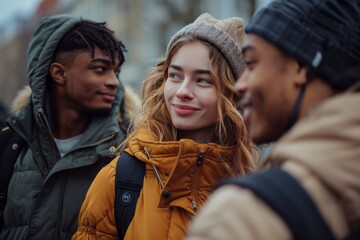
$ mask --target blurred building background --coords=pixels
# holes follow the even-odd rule
[[[120,77],[125,84],[131,85],[138,91],[141,87],[141,83],[150,67],[154,65],[157,59],[163,55],[171,35],[185,25],[193,21],[202,13],[207,12],[218,18],[237,16],[242,18],[247,22],[255,11],[272,0],[144,0],[38,0],[33,12],[25,17],[13,16],[4,22],[0,22],[0,97],[9,107],[18,90],[28,84],[26,73],[26,58],[27,46],[32,33],[39,20],[45,16],[61,13],[74,14],[97,21],[106,21],[110,29],[114,30],[118,38],[123,41],[128,51],[126,55],[126,62],[122,69]],[[0,8],[8,4],[8,0],[0,0]]]

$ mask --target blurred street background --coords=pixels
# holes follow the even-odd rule
[[[194,21],[201,13],[207,12],[218,18],[224,18],[234,16],[243,18],[246,24],[254,12],[272,0],[147,0],[9,0],[0,0],[0,98],[8,107],[19,90],[28,84],[26,73],[26,58],[27,46],[32,33],[39,20],[45,16],[61,13],[73,14],[97,21],[106,21],[110,29],[114,30],[118,38],[123,41],[128,51],[126,55],[126,62],[122,69],[120,77],[124,83],[132,86],[136,90],[141,89],[141,82],[144,78],[149,68],[155,64],[157,59],[163,55],[170,37],[183,26]]]

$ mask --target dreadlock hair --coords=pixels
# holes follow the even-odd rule
[[[54,56],[54,60],[59,61],[64,60],[65,56],[59,53],[64,53],[72,58],[73,58],[78,51],[86,51],[90,52],[92,57],[94,57],[95,47],[100,48],[105,54],[110,56],[113,64],[115,63],[115,57],[117,52],[118,58],[121,66],[125,61],[124,51],[126,53],[126,48],[122,42],[116,39],[114,32],[106,27],[106,22],[102,22],[98,23],[82,19],[79,23],[78,23],[66,34],[63,37],[60,41],[55,51]]]

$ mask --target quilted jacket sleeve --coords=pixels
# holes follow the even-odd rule
[[[72,239],[75,240],[79,239],[84,240],[103,239],[101,240],[114,239],[118,239],[114,213],[115,189],[115,170],[117,161],[117,157],[109,164],[104,167],[97,175],[89,189],[80,211],[79,215],[77,232],[75,234]]]

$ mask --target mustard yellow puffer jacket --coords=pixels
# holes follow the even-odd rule
[[[150,134],[146,130],[142,130],[131,142],[126,151],[140,160],[146,162],[146,171],[142,190],[138,200],[134,217],[127,231],[125,239],[157,240],[166,239],[183,239],[186,233],[188,224],[202,206],[215,185],[220,180],[229,176],[224,163],[226,162],[231,166],[231,158],[236,147],[226,147],[212,143],[204,144],[185,139],[179,141],[159,142],[153,141]],[[118,239],[114,214],[114,207],[115,171],[117,159],[114,159],[111,163],[103,168],[96,177],[89,190],[80,212],[78,226],[78,230],[72,239]],[[164,186],[163,190],[155,173],[153,165],[157,168]],[[170,192],[170,197],[166,199],[161,197],[164,191]]]

